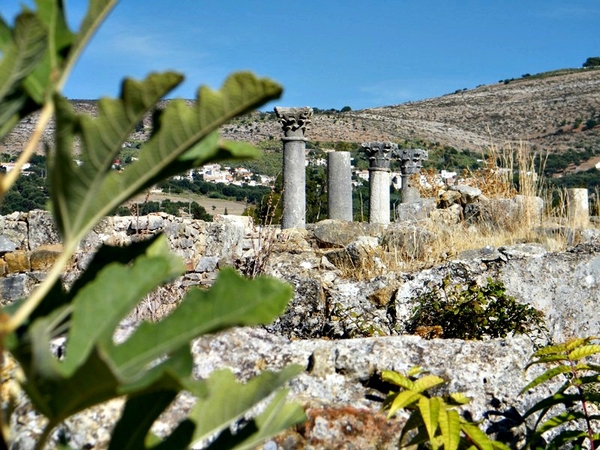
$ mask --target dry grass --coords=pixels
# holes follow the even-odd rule
[[[521,243],[540,243],[549,251],[561,251],[573,243],[573,233],[569,230],[574,226],[568,215],[569,198],[566,191],[554,192],[549,190],[543,175],[547,154],[536,154],[526,143],[520,142],[516,145],[508,144],[500,148],[492,144],[486,151],[484,168],[463,173],[458,183],[480,188],[483,198],[494,201],[481,200],[479,204],[481,219],[475,223],[468,224],[456,213],[452,222],[452,213],[448,210],[449,221],[424,221],[412,231],[407,231],[398,245],[389,245],[371,249],[358,263],[355,257],[342,266],[342,275],[358,279],[368,279],[393,271],[411,272],[430,268],[457,257],[463,251],[492,247],[496,248]],[[424,185],[416,180],[413,185],[418,186],[422,197],[437,197],[445,188],[435,172],[425,170],[419,175],[428,182]],[[596,202],[594,214],[599,214],[600,202]],[[544,201],[545,208],[541,207],[539,197]],[[595,198],[600,198],[598,191]]]

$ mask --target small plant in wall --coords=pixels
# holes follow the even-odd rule
[[[477,424],[462,418],[456,408],[469,403],[470,399],[463,394],[455,393],[444,396],[432,396],[427,391],[446,382],[441,377],[424,373],[420,367],[414,367],[406,375],[393,371],[382,371],[382,380],[399,388],[390,392],[384,403],[384,409],[388,411],[388,419],[401,411],[408,413],[408,418],[399,438],[399,448],[434,449],[455,450],[461,448],[488,450],[500,449],[505,450],[509,448],[502,443],[492,440],[481,430]]]
[[[39,144],[45,127],[53,117],[58,131],[47,152],[52,216],[61,236],[64,252],[31,295],[0,310],[0,351],[8,350],[20,365],[24,375],[23,388],[35,409],[48,419],[36,446],[44,449],[56,427],[76,413],[115,398],[126,398],[125,406],[108,445],[108,449],[187,448],[198,442],[209,442],[209,448],[254,448],[260,441],[304,419],[304,413],[298,405],[285,403],[285,391],[277,392],[263,412],[250,419],[247,414],[302,369],[293,366],[276,373],[266,372],[241,385],[229,371],[217,371],[206,380],[194,380],[190,342],[199,336],[236,326],[266,324],[283,312],[292,295],[291,287],[276,280],[262,277],[249,281],[238,276],[233,269],[223,270],[211,290],[190,289],[176,310],[158,323],[143,322],[124,342],[113,342],[114,330],[147,294],[185,272],[185,264],[169,251],[164,235],[122,247],[101,246],[85,272],[66,290],[60,278],[87,232],[124,203],[164,179],[214,161],[257,156],[257,150],[248,144],[229,142],[219,138],[218,127],[281,95],[280,85],[247,72],[230,75],[218,92],[202,86],[192,107],[182,100],[171,100],[164,109],[155,111],[156,103],[180,84],[184,77],[176,72],[155,73],[140,81],[124,79],[120,98],[99,100],[97,117],[78,114],[61,94],[62,86],[90,37],[117,2],[113,0],[90,0],[79,31],[68,29],[63,0],[35,0],[35,9],[25,9],[12,25],[0,16],[0,141],[28,114],[39,110],[38,123],[18,161],[15,170],[0,176],[0,195],[6,193]],[[189,416],[167,435],[160,438],[150,431],[152,424],[184,389],[198,399]],[[154,110],[151,138],[140,146],[138,158],[118,173],[110,167],[141,120]],[[0,411],[0,448],[11,447],[9,407]],[[64,357],[58,358],[51,350],[51,342],[58,337],[66,337]],[[81,143],[80,165],[75,164],[74,143]],[[235,433],[228,425],[236,423]]]
[[[501,338],[515,334],[543,334],[545,329],[542,313],[531,306],[519,303],[511,296],[507,294],[503,283],[489,278],[486,285],[480,286],[474,281],[465,284],[452,282],[448,275],[439,284],[419,294],[411,316],[405,326],[407,332],[425,337],[431,333],[436,337],[464,339],[480,339]]]
[[[546,449],[571,448],[584,448],[595,449],[600,448],[600,381],[600,366],[597,361],[600,354],[600,340],[596,337],[574,339],[562,344],[542,348],[532,355],[526,368],[543,364],[547,369],[522,389],[521,395],[532,389],[541,385],[552,388],[552,383],[557,386],[553,394],[539,401],[524,414],[524,418],[535,417],[535,431],[528,439],[527,448],[540,448],[540,444]]]

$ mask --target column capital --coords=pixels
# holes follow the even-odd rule
[[[421,149],[400,149],[395,152],[394,155],[400,162],[401,170],[402,175],[411,175],[419,172],[423,164],[423,160],[428,159],[428,151]]]
[[[362,148],[369,156],[370,170],[379,170],[390,171],[390,161],[392,152],[398,149],[397,144],[390,142],[367,142],[362,144]]]
[[[282,126],[284,134],[283,140],[305,140],[304,135],[308,125],[310,124],[313,113],[313,109],[309,107],[296,108],[286,107],[275,107],[274,110]]]

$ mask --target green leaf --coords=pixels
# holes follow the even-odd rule
[[[250,326],[269,323],[284,311],[292,295],[291,286],[272,278],[262,277],[252,280],[245,279],[236,273],[235,269],[227,268],[221,271],[217,280],[209,290],[191,289],[174,312],[158,323],[142,323],[128,340],[115,347],[107,343],[113,361],[124,376],[133,376],[150,362],[186,344],[191,340],[205,333],[210,333],[234,326]]]
[[[398,411],[402,409],[410,406],[417,402],[423,395],[419,392],[407,390],[399,393],[394,399],[390,407],[388,414],[388,418],[390,418]]]
[[[568,356],[559,354],[555,354],[551,355],[546,355],[528,363],[524,370],[526,370],[530,367],[537,364],[544,364],[551,363],[559,361],[567,361],[569,360]]]
[[[194,423],[188,419],[181,421],[175,430],[164,440],[161,439],[151,434],[147,437],[146,446],[152,450],[162,450],[185,449],[189,448],[189,446],[195,427]]]
[[[451,393],[449,396],[450,404],[455,405],[463,405],[468,404],[471,400],[471,398],[467,396],[463,393],[457,393]]]
[[[138,257],[131,266],[124,266],[120,263],[115,262],[105,267],[93,281],[87,283],[84,288],[80,289],[73,303],[72,323],[66,348],[66,356],[62,365],[63,373],[68,376],[83,363],[91,350],[98,342],[112,345],[112,337],[118,324],[135,306],[144,297],[160,285],[171,280],[173,273],[183,273],[185,269],[182,261],[172,255],[169,251],[166,239],[163,235],[149,247],[147,256]]]
[[[403,427],[401,433],[399,441],[400,445],[404,440],[404,438],[407,433],[416,428],[421,428],[419,429],[423,432],[427,431],[425,430],[423,419],[419,411],[420,410],[414,410],[408,418]],[[424,435],[426,439],[427,437],[426,432]]]
[[[413,383],[413,390],[420,392],[423,392],[435,386],[445,383],[445,380],[440,377],[433,375],[427,375],[420,378]]]
[[[543,347],[535,352],[532,356],[532,358],[536,358],[541,356],[545,356],[555,354],[565,354],[567,350],[567,347],[565,343],[561,343],[556,345]]]
[[[555,394],[549,397],[547,397],[538,402],[529,409],[523,416],[525,418],[538,411],[542,410],[546,410],[553,406],[561,404],[571,404],[579,401],[581,397],[579,395],[571,394],[564,394]]]
[[[594,355],[600,353],[600,345],[586,345],[578,347],[569,353],[569,358],[573,361],[577,361],[583,358]]]
[[[39,104],[42,104],[50,94],[54,92],[57,83],[62,75],[65,63],[65,59],[72,45],[75,35],[69,30],[67,25],[62,1],[50,0],[36,0],[37,9],[36,14],[40,21],[44,23],[48,34],[48,45],[46,54],[42,61],[36,65],[35,69],[24,81],[24,86],[29,96]]]
[[[66,241],[77,241],[105,215],[122,203],[159,180],[176,172],[193,168],[221,156],[248,156],[248,146],[219,142],[216,132],[220,126],[229,120],[279,96],[282,89],[270,80],[257,78],[249,73],[237,73],[228,78],[219,92],[201,87],[196,103],[190,107],[182,100],[169,101],[165,109],[156,114],[153,135],[140,149],[139,160],[132,164],[122,173],[110,172],[111,159],[121,150],[122,144],[146,111],[152,107],[157,97],[164,95],[180,81],[179,74],[152,75],[143,82],[125,81],[120,100],[105,100],[97,118],[75,116],[66,100],[57,100],[57,129],[62,131],[57,137],[57,150],[50,160],[52,164],[51,191],[53,212],[57,219],[57,226]],[[81,136],[83,165],[77,167],[73,162],[73,133]]]
[[[245,425],[242,430],[233,435],[230,429],[225,429],[218,438],[207,449],[219,450],[229,448],[237,450],[251,450],[256,448],[259,444],[294,425],[304,422],[307,418],[303,410],[299,405],[292,403],[286,403],[287,390],[280,390],[269,404],[263,413],[254,418],[250,423]]]
[[[431,441],[435,438],[438,426],[438,422],[440,415],[440,409],[445,409],[445,403],[438,397],[434,397],[430,399],[424,397],[419,398],[418,407],[429,436]]]
[[[244,384],[237,382],[233,374],[227,370],[220,370],[212,373],[208,379],[204,381],[206,391],[198,400],[189,416],[194,421],[196,425],[193,441],[197,442],[223,430],[232,422],[238,419],[248,412],[261,401],[268,397],[274,390],[280,388],[288,381],[302,371],[302,367],[296,365],[287,367],[279,372],[264,372]],[[271,417],[265,417],[262,425],[269,426],[282,423]],[[291,412],[293,413],[286,418],[297,418],[294,411],[285,409],[286,415]],[[283,407],[280,397],[279,409]]]
[[[491,440],[489,438],[479,427],[471,423],[465,422],[463,421],[460,425],[461,430],[466,434],[473,443],[475,445],[481,450],[493,450],[494,447]]]
[[[33,13],[27,12],[20,15],[16,20],[14,32],[14,40],[10,35],[10,28],[1,20],[0,28],[3,32],[2,59],[0,63],[0,140],[2,140],[19,121],[36,108],[29,100],[28,96],[22,89],[21,83],[33,72],[42,59],[46,51],[48,41],[45,27]]]
[[[414,390],[414,382],[405,376],[397,372],[384,370],[381,375],[382,381],[394,384],[408,390]]]
[[[561,374],[571,372],[571,367],[566,365],[561,365],[548,370],[540,375],[533,380],[524,387],[519,393],[519,396],[531,389]]]
[[[545,432],[552,429],[562,425],[571,421],[577,420],[585,418],[584,412],[574,411],[566,411],[554,416],[547,420],[543,423],[537,427],[536,432],[540,435]]]
[[[558,449],[563,448],[571,442],[577,440],[588,438],[588,433],[583,430],[564,430],[556,436],[548,443],[547,448],[554,449]],[[569,448],[583,448],[575,446],[573,447],[566,447]]]
[[[112,433],[108,450],[132,450],[145,449],[146,438],[153,423],[171,403],[177,397],[177,391],[164,391],[138,395],[127,399],[123,412]],[[186,445],[191,442],[191,434],[189,439]]]
[[[461,429],[460,422],[460,418],[458,414],[455,410],[448,410],[444,407],[439,409],[439,425],[442,439],[445,450],[456,450],[460,442],[460,433]]]
[[[407,375],[410,378],[415,377],[419,375],[423,372],[422,368],[418,366],[413,366],[415,367],[412,367],[408,370]]]

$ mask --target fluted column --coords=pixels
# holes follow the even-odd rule
[[[283,143],[283,204],[282,229],[289,228],[306,228],[306,197],[305,188],[306,184],[305,159],[306,139],[304,135],[313,113],[312,109],[308,107],[298,108],[275,107],[275,112],[282,126],[284,135],[282,139]]]
[[[363,150],[367,153],[370,165],[369,170],[369,187],[370,195],[369,222],[374,223],[389,224],[390,220],[390,161],[392,151],[397,150],[397,144],[389,142],[368,142],[362,144]]]
[[[353,221],[352,198],[351,161],[351,156],[350,152],[342,151],[332,151],[327,154],[327,171],[328,205],[328,218],[338,220],[349,221]]]

